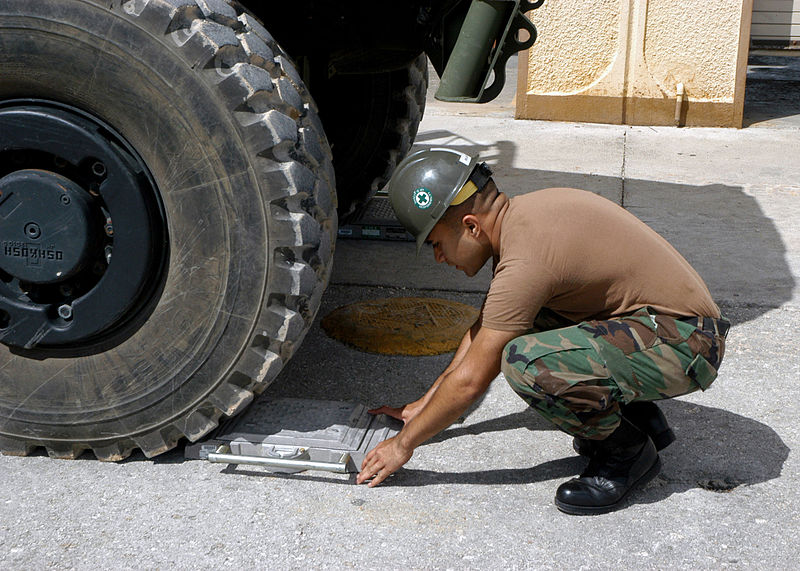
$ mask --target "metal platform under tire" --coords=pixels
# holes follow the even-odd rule
[[[206,440],[185,446],[186,459],[202,459],[217,463],[259,465],[272,472],[293,473],[308,470],[322,470],[341,473],[357,473],[366,454],[380,442],[397,434],[402,427],[402,422],[384,415],[370,415],[364,405],[345,402],[290,398],[259,399],[243,414],[225,422]]]
[[[338,232],[338,237],[348,239],[359,239],[397,241],[415,241],[414,237],[408,232],[398,220],[390,204],[388,196],[379,194],[372,198],[365,208],[346,224],[339,227]]]

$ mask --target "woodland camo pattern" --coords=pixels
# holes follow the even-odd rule
[[[600,440],[610,435],[620,422],[620,405],[636,401],[651,401],[684,395],[700,389],[705,391],[715,378],[724,354],[725,337],[702,329],[676,318],[657,314],[650,308],[644,308],[624,317],[568,325],[551,312],[544,310],[537,319],[533,332],[516,338],[507,344],[503,352],[502,371],[513,390],[531,406],[565,432],[578,437]]]

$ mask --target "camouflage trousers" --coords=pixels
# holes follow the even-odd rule
[[[532,407],[563,431],[575,436],[592,439],[605,439],[620,423],[620,406],[635,401],[649,401],[669,398],[707,389],[715,378],[724,354],[727,321],[708,318],[697,324],[658,314],[648,307],[626,316],[607,320],[572,323],[545,309],[538,316],[531,333],[513,339],[504,348],[501,369],[512,389]]]

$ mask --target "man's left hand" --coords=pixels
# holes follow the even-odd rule
[[[360,484],[372,478],[367,487],[373,487],[378,485],[394,472],[405,464],[411,457],[413,453],[413,449],[409,450],[403,447],[397,437],[393,437],[382,442],[367,454],[362,464],[360,472],[357,477],[356,483]]]

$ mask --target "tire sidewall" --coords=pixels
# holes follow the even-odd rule
[[[233,119],[229,104],[213,86],[224,79],[224,69],[193,69],[170,35],[156,36],[125,15],[86,1],[29,3],[11,2],[21,15],[6,18],[4,44],[13,33],[14,61],[3,72],[0,99],[23,97],[48,99],[79,107],[111,125],[136,149],[156,182],[167,214],[170,259],[163,293],[149,320],[127,341],[101,354],[73,359],[30,360],[1,349],[0,366],[7,377],[0,382],[0,415],[3,419],[3,434],[28,434],[40,424],[51,434],[56,423],[60,439],[97,439],[97,435],[143,433],[182,415],[216,387],[231,370],[253,334],[267,289],[270,215],[263,198],[250,153]],[[9,32],[8,21],[19,30]],[[15,410],[3,412],[9,402]]]

